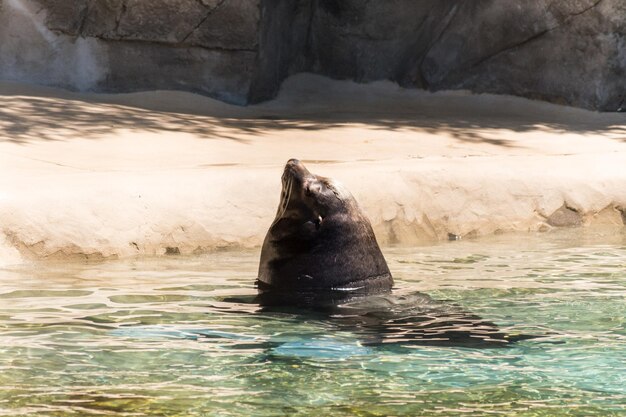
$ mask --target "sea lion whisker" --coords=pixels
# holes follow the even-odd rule
[[[270,228],[274,226],[284,215],[286,211],[291,197],[292,189],[292,184],[293,178],[289,177],[284,187],[287,191],[284,191],[284,197],[279,207],[279,211],[277,214],[275,219]]]

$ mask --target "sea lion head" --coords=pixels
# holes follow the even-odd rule
[[[369,221],[349,191],[339,181],[313,174],[297,159],[292,159],[287,162],[282,175],[282,190],[277,214],[266,236],[261,255],[258,280],[259,288],[285,291],[314,290],[389,290],[393,282],[384,258],[379,248]]]
[[[282,187],[280,204],[274,221],[270,229],[283,229],[283,233],[290,231],[296,233],[304,231],[308,232],[313,225],[316,231],[319,231],[325,219],[330,216],[345,215],[354,215],[356,202],[352,196],[342,184],[332,179],[312,174],[298,159],[290,159],[285,166],[282,177]],[[278,226],[279,222],[282,227]]]

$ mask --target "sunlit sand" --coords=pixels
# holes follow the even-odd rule
[[[377,236],[382,245],[430,243],[456,237],[464,238],[510,231],[550,231],[550,215],[562,207],[580,216],[580,224],[622,227],[626,201],[626,120],[623,114],[597,113],[506,96],[474,95],[463,92],[435,93],[402,89],[388,81],[362,85],[305,74],[287,80],[276,100],[254,106],[236,107],[184,92],[152,92],[118,95],[75,94],[61,90],[6,83],[0,85],[0,254],[0,263],[15,262],[25,258],[101,258],[172,253],[202,253],[221,248],[259,247],[278,205],[282,167],[290,157],[302,159],[313,173],[335,177],[346,184],[371,218]]]

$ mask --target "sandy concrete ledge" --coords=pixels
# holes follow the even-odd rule
[[[596,113],[505,96],[473,95],[461,92],[430,93],[402,89],[389,82],[360,85],[301,74],[288,80],[276,101],[244,108],[229,106],[207,98],[179,92],[154,92],[126,95],[82,95],[46,88],[9,84],[0,84],[0,265],[18,262],[23,259],[72,258],[96,259],[144,254],[201,253],[223,248],[252,247],[260,245],[278,204],[282,166],[286,160],[294,156],[306,162],[311,171],[342,180],[369,214],[381,244],[426,244],[447,239],[513,231],[534,231],[562,227],[598,225],[619,229],[626,221],[626,115]]]

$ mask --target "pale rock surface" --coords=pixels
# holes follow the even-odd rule
[[[585,226],[596,225],[614,230],[623,227],[626,198],[626,125],[621,114],[598,113],[511,97],[451,92],[432,93],[403,89],[388,81],[363,85],[305,74],[288,79],[276,100],[243,108],[188,93],[160,91],[117,95],[76,94],[54,89],[6,83],[0,85],[0,257],[4,264],[16,262],[16,253],[27,259],[98,259],[123,256],[206,253],[220,248],[259,247],[277,209],[283,165],[291,157],[302,159],[312,172],[342,180],[368,214],[381,244],[429,244],[456,236],[463,239],[495,233],[519,231],[544,231],[574,224],[555,222],[555,213],[564,207]]]

